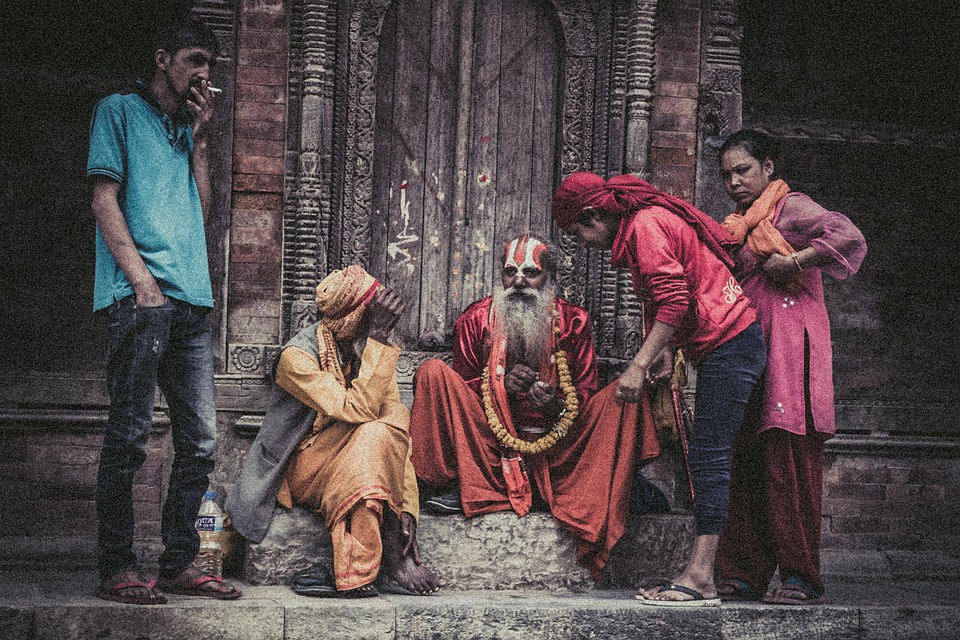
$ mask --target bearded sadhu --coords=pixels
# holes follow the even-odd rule
[[[557,252],[539,238],[522,236],[507,243],[500,283],[493,295],[472,303],[454,323],[453,369],[437,358],[423,363],[416,373],[411,425],[414,467],[422,483],[433,494],[424,501],[424,508],[439,513],[464,513],[467,517],[513,509],[520,517],[533,510],[548,511],[580,540],[577,559],[598,579],[611,550],[625,530],[632,476],[639,461],[657,456],[659,450],[648,406],[616,403],[613,385],[598,392],[598,369],[588,312],[556,296]]]
[[[301,595],[343,597],[370,597],[382,592],[417,595],[435,592],[441,584],[436,575],[420,565],[416,534],[420,498],[410,457],[409,412],[400,400],[395,368],[401,351],[388,340],[406,305],[393,291],[382,286],[359,265],[330,273],[317,287],[316,300],[323,319],[299,332],[282,350],[274,371],[275,385],[272,400],[227,507],[237,531],[254,543],[264,539],[277,503],[287,508],[297,505],[322,515],[333,542],[333,566],[314,566],[293,577],[292,589]]]

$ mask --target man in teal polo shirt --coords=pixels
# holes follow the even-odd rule
[[[227,599],[241,596],[237,589],[191,566],[200,544],[193,524],[214,465],[215,415],[211,328],[208,317],[213,304],[206,250],[204,223],[211,201],[207,144],[214,107],[208,73],[220,46],[209,26],[189,18],[159,28],[152,47],[155,72],[150,82],[139,80],[130,93],[110,95],[99,102],[92,116],[87,174],[93,183],[92,209],[97,222],[94,309],[109,316],[107,375],[111,406],[102,448],[97,484],[97,497],[100,598],[134,604],[160,604],[166,601],[161,591]],[[133,476],[145,460],[157,384],[169,402],[175,455],[160,530],[165,549],[160,557],[159,584],[141,579],[133,549],[134,516],[132,494]]]

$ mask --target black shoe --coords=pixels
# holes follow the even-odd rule
[[[452,492],[433,496],[424,501],[423,505],[423,509],[432,514],[437,515],[445,515],[461,513],[463,512],[462,506],[458,490]]]

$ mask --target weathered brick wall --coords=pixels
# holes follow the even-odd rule
[[[656,43],[654,83],[651,118],[651,146],[649,179],[651,183],[673,194],[692,202],[694,194],[697,133],[697,101],[700,66],[700,24],[701,12],[699,0],[665,0],[657,3],[658,21]]]
[[[828,549],[929,552],[939,551],[951,554],[960,554],[960,507],[955,497],[960,489],[960,465],[955,458],[921,457],[914,453],[914,457],[890,457],[874,455],[828,454],[824,480],[823,530],[823,546]]]
[[[96,558],[95,543],[97,526],[95,495],[102,431],[98,424],[105,416],[87,416],[88,420],[55,420],[49,415],[36,414],[35,418],[25,417],[17,424],[6,424],[0,434],[0,531],[4,553],[0,555],[0,566],[94,566]],[[148,564],[155,563],[159,550],[161,505],[167,489],[172,453],[167,420],[161,419],[149,436],[146,463],[134,477],[135,550]]]
[[[229,261],[227,343],[276,344],[280,338],[280,294],[285,133],[287,113],[287,74],[289,41],[289,7],[281,0],[248,0],[243,3],[239,17],[235,113],[233,197]]]

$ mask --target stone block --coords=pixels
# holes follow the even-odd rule
[[[0,537],[0,569],[6,570],[15,569],[37,569],[51,567],[61,569],[83,568],[96,566],[96,542],[94,536],[60,536],[28,537]],[[0,634],[0,638],[8,637]]]
[[[32,607],[26,606],[19,606],[5,605],[0,607],[0,638],[17,639],[24,639],[31,638],[32,634],[34,612]]]
[[[287,81],[287,73],[285,69],[270,67],[248,66],[242,65],[237,68],[237,84],[265,85],[270,86],[285,86]]]
[[[284,11],[284,3],[259,0],[250,1],[246,0],[241,11],[242,20],[241,27],[241,32],[249,29],[274,32],[278,38],[285,33],[287,24],[287,16]]]
[[[563,592],[586,592],[596,585],[588,571],[576,563],[577,539],[561,527],[549,514],[534,513],[520,519],[510,511],[466,519],[459,516],[422,515],[418,530],[418,539],[424,565],[436,572],[445,581],[448,590],[529,590]],[[600,583],[601,588],[633,588],[645,580],[670,576],[682,569],[692,542],[693,527],[691,517],[684,515],[635,517],[614,550]],[[302,509],[288,510],[277,508],[267,535],[261,543],[247,546],[243,577],[252,584],[285,584],[289,576],[301,569],[318,564],[330,566],[332,559],[331,542],[320,517]]]
[[[234,165],[235,169],[238,173],[253,174],[278,175],[283,175],[285,166],[283,157],[269,157],[244,154],[238,151],[234,155]]]
[[[356,600],[312,599],[294,596],[295,600],[285,606],[286,629],[285,640],[313,640],[320,637],[326,640],[376,640],[396,637],[397,616],[394,605],[382,598]]]
[[[606,597],[515,592],[507,593],[472,592],[439,598],[395,599],[397,607],[397,640],[456,638],[462,640],[496,638],[500,640],[520,640],[570,638],[602,638],[606,640],[689,638],[708,640],[721,638],[721,609],[714,607],[681,610],[647,607],[635,600],[632,593],[617,592]]]
[[[825,578],[871,578],[885,580],[891,578],[891,567],[886,555],[881,552],[867,550],[863,551],[828,549],[823,549],[821,553],[821,572]]]
[[[246,100],[269,103],[284,104],[286,100],[286,93],[283,86],[279,86],[243,84],[237,86],[237,98],[240,100]],[[283,144],[277,146],[276,153],[268,154],[281,156],[284,151]]]
[[[32,460],[32,451],[29,446],[28,437],[26,433],[12,432],[4,432],[0,434],[0,463],[6,463],[29,462]]]
[[[766,640],[774,637],[780,640],[807,640],[811,638],[829,638],[833,640],[861,640],[858,616],[856,608],[827,606],[811,607],[801,607],[761,608],[755,605],[732,607],[726,606],[722,607],[723,629],[723,637],[741,640]]]
[[[895,580],[960,580],[960,558],[936,552],[887,551],[885,556],[889,559],[891,574]]]
[[[861,633],[858,638],[873,640],[960,640],[960,626],[957,619],[957,607],[945,608],[909,607],[864,607],[859,610]]]
[[[593,580],[588,571],[576,564],[577,539],[559,526],[549,514],[533,513],[519,519],[514,512],[500,512],[467,519],[459,516],[422,516],[418,532],[421,555],[425,564],[433,570],[453,589],[527,589],[561,591],[585,591],[593,586]]]
[[[109,638],[113,640],[180,640],[188,638],[192,640],[284,640],[284,611],[282,606],[268,601],[243,600],[224,606],[211,607],[201,599],[172,596],[168,598],[174,606],[133,607],[114,603],[103,605],[87,601],[53,606],[38,607],[35,614],[34,640],[55,640]]]
[[[695,525],[691,516],[679,514],[641,516],[632,518],[625,533],[612,551],[600,585],[604,588],[635,588],[655,580],[668,579],[681,572],[691,551]]]
[[[883,533],[889,531],[889,522],[883,518],[863,516],[835,516],[831,518],[831,531],[835,533],[851,533],[855,534],[864,533]]]
[[[234,198],[234,209],[256,209],[266,211],[278,211],[282,210],[282,196],[275,194],[263,194],[252,193],[248,194],[237,194]]]
[[[885,500],[886,494],[886,485],[880,484],[839,484],[835,485],[827,485],[825,493],[825,497],[844,499],[863,500],[871,500],[880,501]]]
[[[283,50],[286,44],[279,38],[275,30],[258,30],[250,28],[245,28],[240,31],[239,42],[239,46],[249,49],[276,50]]]
[[[260,543],[248,545],[244,568],[244,579],[251,584],[285,584],[289,576],[302,569],[319,564],[332,566],[332,544],[321,517],[303,509],[287,510],[277,507],[266,536]]]

